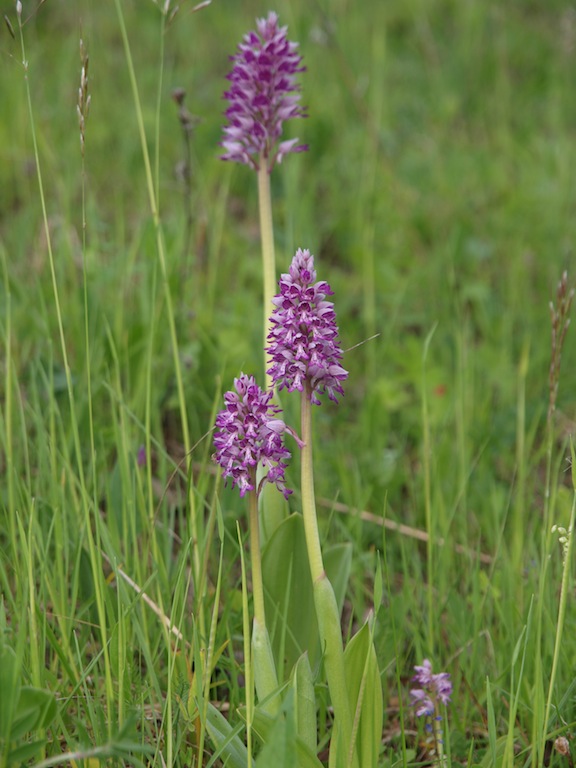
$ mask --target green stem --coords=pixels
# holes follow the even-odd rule
[[[304,444],[301,454],[301,483],[302,505],[307,550],[313,584],[314,599],[328,685],[334,710],[335,724],[338,728],[343,751],[346,756],[346,765],[358,765],[352,741],[352,729],[353,725],[345,675],[343,644],[340,623],[340,616],[334,591],[324,569],[316,511],[313,472],[312,427],[312,417],[310,395],[310,385],[308,381],[301,396],[301,438]]]
[[[427,541],[427,565],[428,643],[430,648],[434,649],[435,631],[435,605],[433,588],[434,568],[434,533],[432,523],[431,478],[431,444],[427,392],[426,363],[429,346],[436,328],[436,324],[429,333],[425,341],[422,362],[422,390],[423,454],[424,496],[426,528],[428,536]]]
[[[557,626],[553,659],[544,722],[544,735],[548,731],[555,680],[558,666],[563,631],[565,620],[567,598],[569,591],[569,582],[571,567],[571,560],[575,521],[576,515],[576,481],[573,474],[574,493],[569,526],[566,535],[567,541],[563,553],[563,568]],[[575,472],[574,465],[575,456],[573,444],[571,444],[572,461],[573,473]]]
[[[439,712],[439,706],[437,702],[435,709],[436,709],[436,714],[432,721],[435,748],[436,752],[436,760],[434,761],[438,768],[444,768],[446,765],[446,759],[444,754],[443,743],[442,718]]]
[[[263,582],[261,564],[261,557],[259,527],[258,516],[258,502],[256,489],[249,493],[249,511],[250,541],[252,576],[252,584],[254,611],[255,619],[261,624],[265,626],[265,614]]]
[[[267,345],[267,338],[269,331],[269,322],[272,311],[272,300],[276,292],[275,267],[275,257],[269,171],[265,157],[261,157],[258,175],[259,208],[263,272],[263,307],[264,319],[263,323],[264,339],[264,349]],[[264,367],[267,389],[273,385],[271,379],[266,372],[266,352],[264,352]]]
[[[273,695],[278,689],[278,680],[268,632],[266,625],[259,526],[257,491],[253,490],[249,494],[250,556],[251,554],[252,584],[254,612],[252,643],[252,649],[254,660],[254,675],[257,694],[260,702],[266,700],[263,708],[270,714],[275,715],[279,710],[280,702],[278,696]]]
[[[277,290],[270,182],[267,159],[261,154],[258,176],[259,209],[261,238],[263,277],[263,324],[264,372],[266,389],[270,389],[274,386],[271,377],[266,373],[267,365],[267,356],[266,352],[267,338],[270,331],[270,318],[273,308],[272,300]],[[261,525],[265,542],[286,516],[286,504],[271,485],[265,484],[260,495]]]
[[[192,486],[191,457],[191,443],[188,422],[187,411],[175,318],[175,312],[170,288],[165,241],[158,203],[158,191],[154,179],[135,70],[127,31],[120,0],[115,0],[121,35],[123,42],[134,102],[136,118],[144,165],[150,210],[155,230],[157,251],[167,311],[168,330],[170,335],[183,439],[186,457],[187,474],[190,479],[188,498],[190,509],[190,525],[192,534],[193,572],[196,586],[201,581],[201,557],[200,552],[201,542],[195,496]],[[197,610],[201,634],[205,638],[205,621],[201,595],[198,596]]]

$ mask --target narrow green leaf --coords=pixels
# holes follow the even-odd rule
[[[487,708],[488,728],[489,752],[491,756],[491,760],[490,764],[494,766],[496,765],[496,728],[494,707],[492,698],[491,685],[488,676],[486,682]]]
[[[208,704],[206,726],[209,736],[217,751],[213,756],[210,764],[213,765],[215,760],[220,756],[224,756],[229,761],[225,764],[231,768],[246,768],[248,761],[248,754],[244,744],[238,735],[242,725],[233,728],[223,716],[212,704]]]
[[[383,586],[382,565],[380,556],[378,552],[377,557],[376,571],[374,579],[374,611],[377,616],[379,609],[382,604],[383,592]]]
[[[309,746],[313,753],[317,751],[317,740],[316,703],[314,689],[314,681],[307,654],[303,654],[297,662],[294,668],[293,679],[294,703],[297,734],[301,740]]]
[[[325,549],[324,554],[324,564],[326,573],[335,593],[338,608],[341,614],[348,585],[351,569],[353,549],[351,543],[341,543]]]
[[[15,652],[12,648],[3,644],[0,647],[0,690],[2,693],[0,696],[0,735],[5,743],[9,741],[11,726],[15,711],[18,702],[20,690],[20,684],[18,678],[19,671]]]
[[[356,735],[356,746],[360,766],[377,766],[381,742],[383,723],[383,701],[381,681],[376,655],[374,648],[370,623],[368,620],[347,645],[344,655],[345,671],[351,709],[354,719],[354,731]]]

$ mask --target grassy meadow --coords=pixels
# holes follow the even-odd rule
[[[327,401],[315,410],[314,448],[320,533],[324,547],[341,552],[342,630],[345,641],[374,613],[373,635],[383,691],[384,720],[377,766],[438,764],[408,697],[413,667],[428,657],[436,672],[450,672],[454,690],[443,721],[446,764],[474,766],[573,766],[576,729],[576,617],[572,541],[551,526],[570,527],[575,498],[570,441],[576,426],[576,328],[565,329],[570,299],[557,293],[565,269],[568,294],[576,275],[576,10],[565,0],[277,0],[276,4],[214,0],[206,7],[149,0],[24,0],[20,26],[14,3],[3,3],[0,83],[0,765],[114,764],[187,767],[238,765],[207,725],[210,702],[245,742],[247,567],[240,562],[248,541],[247,508],[237,491],[224,485],[212,460],[212,429],[223,395],[242,370],[262,378],[261,260],[256,181],[248,167],[219,160],[229,59],[244,34],[272,8],[300,47],[307,70],[299,78],[308,117],[286,126],[310,151],[286,157],[271,175],[277,272],[286,272],[297,247],[311,249],[319,277],[332,285],[348,379],[339,406]],[[319,655],[314,670],[319,715],[318,759],[327,766],[331,715]],[[273,533],[263,531],[265,582],[289,599],[292,569],[265,551]],[[284,741],[255,739],[256,765],[292,766]],[[286,617],[270,593],[274,648],[287,660]],[[298,455],[292,450],[290,511],[299,512]],[[81,67],[88,56],[82,146],[78,116]],[[297,402],[282,396],[286,420],[298,425]],[[557,317],[555,347],[550,302]]]

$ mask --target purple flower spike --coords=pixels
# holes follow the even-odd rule
[[[222,466],[224,478],[232,477],[232,485],[239,487],[241,497],[248,491],[255,490],[256,468],[259,463],[268,471],[263,481],[274,483],[287,499],[292,491],[286,488],[284,474],[286,467],[285,460],[290,458],[291,454],[283,445],[282,434],[286,431],[292,432],[277,415],[282,410],[271,403],[272,392],[264,392],[256,383],[254,377],[242,374],[234,382],[236,392],[230,390],[224,394],[225,408],[218,413],[216,420],[217,431],[214,440],[216,451],[214,459]]]
[[[284,121],[293,118],[306,116],[299,103],[300,95],[295,75],[305,70],[301,65],[302,58],[297,52],[298,44],[287,40],[286,33],[288,27],[279,27],[277,13],[270,12],[267,18],[257,19],[257,31],[246,34],[235,55],[230,57],[234,64],[232,71],[227,77],[232,86],[223,95],[230,102],[225,114],[229,123],[224,129],[224,138],[221,144],[226,150],[221,159],[244,163],[258,171],[261,154],[265,158],[269,172],[288,152],[299,152],[307,149],[307,145],[298,145],[296,139],[279,142]]]
[[[438,701],[445,705],[449,704],[452,691],[452,685],[450,679],[450,675],[446,673],[433,674],[431,664],[428,659],[424,659],[422,666],[415,666],[416,674],[412,679],[419,687],[414,688],[410,691],[411,701],[412,705],[416,707],[416,716],[434,716]]]
[[[279,389],[286,388],[291,392],[295,390],[304,391],[305,383],[309,385],[311,403],[321,405],[318,395],[326,392],[331,400],[337,402],[337,394],[343,395],[342,383],[349,374],[340,364],[342,357],[333,303],[325,299],[333,293],[327,282],[315,282],[314,258],[308,250],[298,249],[291,264],[289,274],[283,274],[279,282],[280,293],[272,300],[276,308],[271,317],[271,330],[268,336],[269,344],[267,348],[271,366],[267,372]]]

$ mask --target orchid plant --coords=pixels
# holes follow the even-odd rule
[[[323,662],[334,713],[330,766],[355,766],[372,763],[379,748],[382,714],[380,680],[370,631],[360,631],[346,651],[363,670],[359,680],[349,680],[337,598],[325,567],[315,503],[312,439],[312,405],[321,406],[323,396],[338,404],[348,373],[342,365],[342,352],[330,284],[317,278],[313,255],[306,249],[298,249],[288,270],[276,284],[276,275],[269,177],[272,170],[287,154],[308,149],[296,139],[281,140],[285,120],[304,117],[296,75],[304,70],[297,43],[289,41],[274,12],[257,21],[257,30],[247,34],[232,59],[234,66],[228,77],[231,85],[224,95],[228,102],[222,159],[250,166],[258,175],[264,294],[264,343],[266,390],[261,390],[254,377],[243,374],[234,381],[235,390],[224,394],[225,408],[216,416],[215,459],[242,496],[248,495],[253,602],[252,656],[257,697],[266,714],[277,715],[281,706],[281,685],[266,623],[265,597],[258,509],[264,487],[275,487],[287,499],[292,491],[286,487],[285,472],[290,455],[282,439],[288,432],[301,450],[301,500],[305,545]],[[301,407],[300,436],[282,420],[276,393],[285,389],[288,393],[299,392]],[[368,676],[370,714],[380,726],[370,729],[369,739],[360,725]],[[302,720],[299,736],[314,753],[316,745],[316,726]]]
[[[434,756],[435,763],[439,766],[444,766],[446,762],[442,730],[442,710],[449,704],[452,693],[452,685],[449,673],[433,673],[431,662],[425,658],[421,666],[415,666],[416,673],[413,678],[414,686],[410,692],[411,702],[415,709],[416,716],[426,720],[425,726],[430,753]]]

